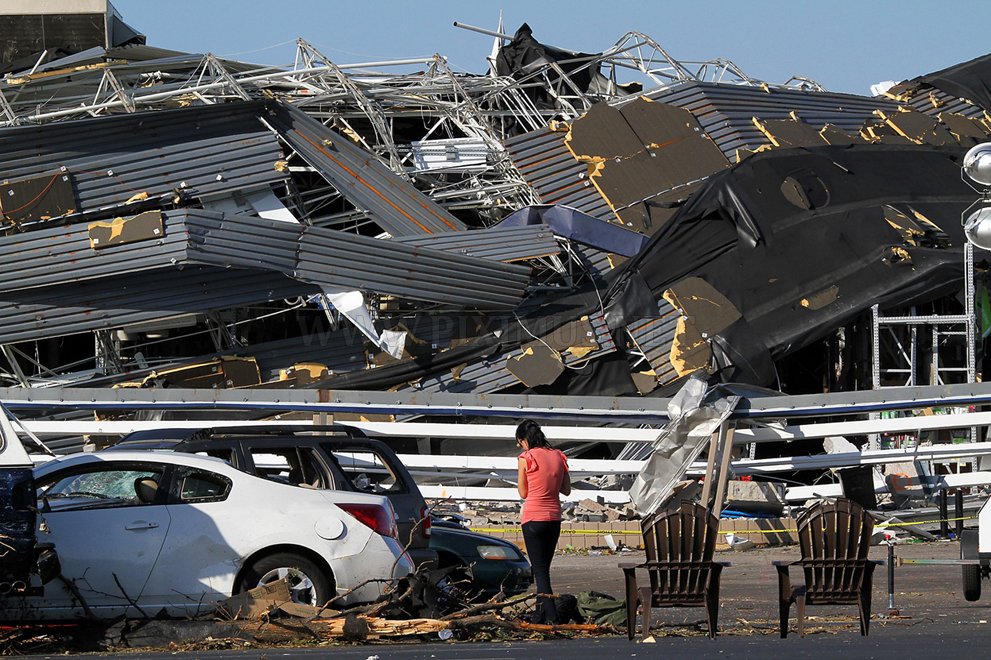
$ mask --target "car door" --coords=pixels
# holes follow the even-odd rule
[[[172,527],[143,593],[142,600],[155,610],[166,607],[172,614],[194,616],[209,610],[212,602],[231,595],[235,575],[243,559],[227,537],[233,529],[242,528],[244,534],[251,534],[251,511],[239,509],[227,501],[233,486],[231,478],[199,467],[174,466],[165,505],[170,515]]]
[[[40,510],[39,541],[54,543],[61,563],[63,576],[71,581],[88,608],[101,616],[111,616],[119,610],[122,615],[132,604],[139,604],[145,584],[155,565],[170,525],[170,517],[154,484],[164,483],[166,466],[151,462],[124,463],[108,461],[54,472],[39,479],[36,485]],[[59,582],[47,584],[40,606],[47,610],[58,610],[69,616],[82,610],[74,595]],[[59,616],[59,612],[49,612],[48,616]],[[138,614],[131,606],[128,614]]]

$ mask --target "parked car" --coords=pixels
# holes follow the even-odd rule
[[[358,430],[338,425],[308,427],[304,430],[285,426],[224,428],[169,428],[135,432],[126,436],[109,450],[144,449],[165,449],[220,458],[240,470],[270,480],[306,489],[371,493],[387,497],[396,512],[399,541],[406,547],[415,566],[436,562],[437,554],[429,548],[430,520],[426,504],[414,481],[393,451],[384,442],[366,437]]]
[[[499,538],[472,531],[461,523],[434,517],[432,522],[430,547],[438,552],[440,567],[455,567],[448,580],[468,600],[479,600],[488,599],[500,592],[510,596],[526,592],[533,582],[531,567],[527,559],[514,544]]]
[[[492,595],[503,585],[507,594],[524,593],[533,581],[529,563],[512,543],[474,532],[459,524],[439,524],[427,514],[428,508],[413,478],[391,448],[382,441],[365,436],[360,430],[340,425],[298,428],[284,426],[192,429],[169,428],[131,433],[110,449],[163,449],[204,454],[220,458],[249,473],[306,487],[377,493],[388,497],[397,513],[400,541],[409,551],[415,566],[435,564],[443,568],[462,567],[456,572],[457,582],[472,582],[466,592],[472,595]]]
[[[214,602],[263,584],[288,577],[293,600],[320,605],[340,594],[343,603],[372,601],[383,592],[385,579],[405,577],[413,568],[398,540],[394,513],[387,497],[347,491],[301,489],[245,473],[218,459],[177,452],[106,451],[65,457],[36,466],[34,475],[39,509],[39,539],[54,542],[68,586],[57,580],[45,585],[43,595],[0,600],[0,617],[66,619],[90,612],[99,617],[154,615],[163,609],[171,615],[197,614]]]

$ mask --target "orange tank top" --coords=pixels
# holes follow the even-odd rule
[[[563,479],[568,470],[566,457],[560,450],[543,447],[528,450],[519,455],[526,461],[527,496],[524,502],[522,514],[522,522],[539,521],[554,521],[561,520],[561,508],[559,494]]]

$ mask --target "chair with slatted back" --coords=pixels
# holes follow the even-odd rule
[[[791,603],[796,604],[799,635],[804,635],[805,605],[856,604],[859,610],[861,635],[868,636],[871,611],[872,576],[875,566],[884,562],[869,561],[868,557],[874,521],[864,508],[853,501],[841,498],[833,502],[819,502],[798,517],[798,531],[801,559],[794,561],[775,561],[779,579],[779,592],[780,636],[786,639]],[[791,587],[789,566],[802,566],[806,584],[796,587]]]
[[[706,607],[709,635],[715,638],[719,603],[719,581],[722,569],[726,564],[712,561],[719,521],[708,509],[696,503],[684,502],[677,507],[661,511],[643,520],[642,527],[646,559],[642,564],[620,563],[625,577],[628,637],[634,640],[637,603],[642,605],[641,623],[642,635],[648,635],[652,607]],[[639,568],[647,571],[650,585],[638,588],[636,572]]]

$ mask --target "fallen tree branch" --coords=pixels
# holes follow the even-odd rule
[[[376,617],[351,616],[317,620],[312,623],[322,624],[322,633],[333,638],[343,638],[357,640],[438,633],[443,630],[461,630],[486,626],[492,626],[522,632],[535,632],[549,634],[564,632],[575,632],[609,634],[613,634],[617,631],[613,627],[593,624],[533,624],[508,620],[493,614],[483,614],[454,620],[424,619],[393,620]]]
[[[440,618],[447,621],[460,620],[484,612],[503,609],[521,604],[536,597],[534,594],[523,594],[505,601],[492,603],[488,602],[470,607],[462,611],[453,613]]]
[[[112,572],[111,574],[118,588],[123,596],[131,606],[133,606],[141,615],[145,620],[150,618],[146,612],[140,607],[134,599],[129,596],[123,587],[116,573]]]

